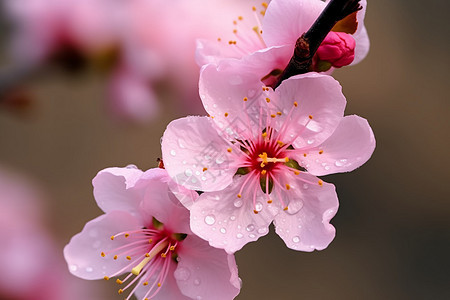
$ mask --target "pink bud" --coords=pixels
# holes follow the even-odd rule
[[[320,61],[329,62],[333,67],[338,68],[348,65],[353,62],[355,53],[355,46],[356,44],[354,38],[349,34],[341,32],[335,32],[331,31],[325,38],[321,45],[319,47],[316,53],[319,62]]]

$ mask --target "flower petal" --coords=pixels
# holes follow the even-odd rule
[[[183,294],[193,299],[215,299],[220,300],[233,299],[239,292],[240,288],[239,279],[237,276],[237,267],[233,255],[227,254],[224,250],[213,248],[205,241],[193,235],[189,235],[183,242],[183,246],[179,251],[179,261],[176,269],[174,275],[179,287]]]
[[[102,257],[100,252],[106,252],[119,247],[129,242],[122,239],[116,239],[113,241],[109,238],[118,233],[125,231],[139,229],[143,224],[139,224],[137,219],[127,212],[119,211],[112,211],[93,220],[87,223],[81,232],[74,236],[69,243],[64,249],[64,255],[69,267],[70,272],[74,275],[84,279],[100,279],[106,276],[110,276],[125,267],[130,262],[123,257],[119,257],[117,260],[113,260],[113,254]]]
[[[261,236],[268,234],[268,227],[278,210],[271,205],[268,205],[264,196],[259,186],[259,177],[257,181],[258,186],[248,187],[240,191],[242,186],[249,175],[245,176],[236,176],[232,184],[223,191],[203,193],[194,204],[191,208],[191,228],[193,232],[210,243],[211,246],[224,249],[229,253],[233,253],[243,247],[246,243],[257,240]],[[258,215],[254,213],[255,208],[253,205],[253,195],[255,195],[255,202],[259,211]],[[237,195],[241,192],[243,193],[240,199]]]
[[[326,5],[323,1],[315,0],[286,0],[284,1],[272,1],[268,7],[263,20],[263,37],[268,47],[276,45],[294,45],[297,39],[311,27]]]
[[[374,150],[376,142],[372,131],[366,119],[354,115],[344,117],[332,136],[319,146],[305,152],[308,156],[298,155],[296,160],[309,171],[309,173],[318,176],[330,174],[334,173],[347,172],[351,171],[359,167],[369,160]]]
[[[294,250],[308,251],[309,252],[315,249],[320,250],[325,249],[334,238],[335,234],[335,229],[329,222],[336,213],[338,208],[338,199],[333,185],[328,183],[323,182],[322,185],[307,183],[304,181],[315,182],[319,180],[315,177],[301,172],[297,177],[297,185],[301,190],[303,206],[296,214],[280,213],[275,217],[274,222],[276,232],[284,241],[287,246]]]
[[[136,185],[137,188],[143,188],[145,189],[140,208],[143,215],[143,219],[152,221],[152,216],[164,224],[164,228],[174,233],[181,233],[190,234],[191,232],[189,225],[189,212],[180,202],[168,186],[171,180],[166,170],[156,168],[146,171],[142,177]],[[195,192],[185,190],[188,196],[194,196]],[[148,228],[152,224],[146,224]]]
[[[339,83],[331,76],[310,72],[310,73],[294,76],[284,81],[275,91],[279,95],[277,100],[271,102],[275,106],[273,109],[283,112],[281,116],[276,118],[277,122],[276,130],[280,130],[287,121],[286,128],[282,133],[285,138],[284,143],[291,143],[296,149],[318,145],[328,138],[334,131],[343,117],[346,101]],[[288,120],[289,109],[293,110]],[[291,137],[297,137],[293,143]],[[298,107],[294,106],[294,102],[296,102]]]
[[[134,193],[131,188],[132,188],[143,173],[142,171],[133,166],[122,168],[113,167],[101,170],[92,181],[94,188],[94,196],[99,207],[105,212],[117,210],[127,211],[134,215],[138,215],[138,206],[140,199]]]
[[[179,184],[193,190],[207,191],[220,190],[224,188],[230,184],[237,169],[235,165],[235,156],[234,151],[230,153],[227,149],[233,146],[221,137],[212,121],[205,117],[187,117],[172,121],[168,126],[164,134],[162,142],[162,154],[165,167],[172,179]]]

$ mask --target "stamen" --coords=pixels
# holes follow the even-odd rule
[[[167,238],[161,241],[152,248],[150,252],[148,252],[146,256],[137,266],[133,268],[131,272],[135,275],[139,275],[139,274],[144,267],[148,264],[153,257],[154,257],[161,251],[169,244]]]

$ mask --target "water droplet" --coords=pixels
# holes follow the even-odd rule
[[[130,164],[125,167],[128,169],[138,169],[136,165],[132,164]]]
[[[212,157],[208,155],[206,155],[205,154],[204,159],[208,161],[211,160]]]
[[[249,234],[250,239],[251,238],[255,238],[257,236],[254,234]]]
[[[207,225],[212,225],[214,224],[216,220],[215,221],[215,216],[211,215],[207,215],[204,220]]]
[[[193,281],[194,285],[199,286],[201,284],[201,280],[198,278],[197,278]]]
[[[85,271],[86,269],[86,272],[90,273],[93,272],[93,268],[91,267],[86,267]]]
[[[325,166],[324,169],[326,170],[330,170],[330,166]]]
[[[343,159],[335,161],[335,165],[338,167],[344,166],[347,162],[347,159]]]
[[[187,177],[189,177],[193,175],[192,170],[190,169],[186,169],[184,173]]]
[[[307,140],[307,144],[311,145],[312,143],[313,145],[314,141],[312,138],[311,140]]]
[[[213,108],[217,108],[217,104],[213,104]]]
[[[226,229],[222,227],[220,230],[221,233],[224,234],[226,233]]]
[[[225,160],[223,156],[219,157],[214,161],[218,164],[222,164]]]
[[[259,212],[262,210],[263,206],[261,202],[257,202],[255,205],[255,210]]]
[[[180,148],[186,148],[184,144],[184,140],[180,139],[178,139],[178,144]]]
[[[195,174],[198,176],[201,174],[200,171],[196,171]]]
[[[243,203],[243,201],[239,199],[235,201],[234,202],[234,206],[238,208],[242,207]]]
[[[197,180],[194,176],[191,180],[191,182],[195,184],[197,181]]]
[[[267,228],[263,227],[261,228],[260,228],[257,230],[259,234],[265,234],[267,232]]]
[[[252,224],[249,224],[246,228],[247,231],[250,232],[254,230],[255,228],[256,227]]]
[[[236,221],[236,216],[232,215],[231,217],[230,215],[230,220],[234,221],[235,219]]]
[[[206,181],[208,179],[204,176],[202,176],[201,179],[202,181]]]
[[[243,234],[239,233],[235,236],[239,239],[243,238]]]
[[[294,236],[292,239],[294,243],[296,243],[300,242],[300,238],[298,236]]]
[[[175,150],[171,150],[170,153],[172,156],[175,156],[176,154]]]
[[[184,160],[183,159],[182,164],[186,165],[184,164],[186,164],[188,163]]]
[[[188,280],[191,274],[191,273],[188,268],[183,267],[179,267],[175,270],[174,275],[175,279],[182,281],[184,281]]]
[[[73,272],[77,271],[78,270],[78,266],[76,265],[70,265],[69,268],[70,271]]]
[[[303,189],[305,189],[305,190],[309,188],[309,185],[305,183],[303,185]]]

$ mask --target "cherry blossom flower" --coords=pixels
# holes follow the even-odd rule
[[[236,264],[233,256],[220,249],[211,248],[208,243],[193,235],[189,227],[189,211],[181,205],[175,195],[185,202],[192,202],[197,193],[175,186],[164,169],[151,169],[145,172],[131,167],[127,168],[109,168],[99,172],[93,180],[95,200],[105,214],[87,223],[82,232],[74,236],[63,251],[70,270],[75,275],[84,279],[107,279],[127,274],[115,281],[120,285],[119,294],[128,293],[127,300],[134,294],[140,299],[232,299],[238,294],[240,287]]]
[[[208,40],[200,39],[197,44],[196,60],[199,65],[204,65],[208,63],[216,63],[224,58],[240,58],[260,52],[264,52],[269,58],[264,58],[264,63],[270,63],[269,73],[262,73],[259,69],[257,75],[266,78],[280,74],[291,58],[297,39],[311,27],[329,1],[315,0],[273,0],[269,4],[263,3],[261,7],[253,7],[254,18],[245,18],[239,15],[234,21],[234,29],[216,40]],[[369,40],[364,24],[364,19],[367,1],[361,0],[362,9],[338,22],[330,34],[333,39],[335,31],[339,33],[340,39],[334,39],[334,56],[341,55],[340,63],[335,64],[336,58],[329,60],[323,55],[324,62],[315,55],[312,67],[314,71],[328,71],[332,67],[342,67],[344,60],[346,65],[359,63],[367,54],[369,49]],[[270,60],[270,56],[277,56],[277,60]],[[326,41],[319,48],[326,45]],[[355,41],[350,42],[351,38]]]
[[[187,188],[203,192],[191,207],[191,229],[199,236],[209,241],[212,246],[223,248],[230,253],[238,250],[247,243],[267,234],[269,225],[273,220],[277,231],[289,248],[306,251],[325,249],[335,236],[335,228],[328,223],[338,209],[338,200],[333,185],[324,182],[315,176],[352,171],[367,161],[374,150],[375,142],[372,131],[366,120],[356,116],[343,116],[346,101],[338,82],[331,77],[312,72],[286,79],[276,90],[263,86],[253,75],[255,61],[250,58],[246,61],[229,59],[221,62],[217,67],[211,63],[203,68],[200,80],[200,94],[204,105],[211,117],[186,117],[171,122],[165,131],[162,142],[163,159],[169,175]]]

